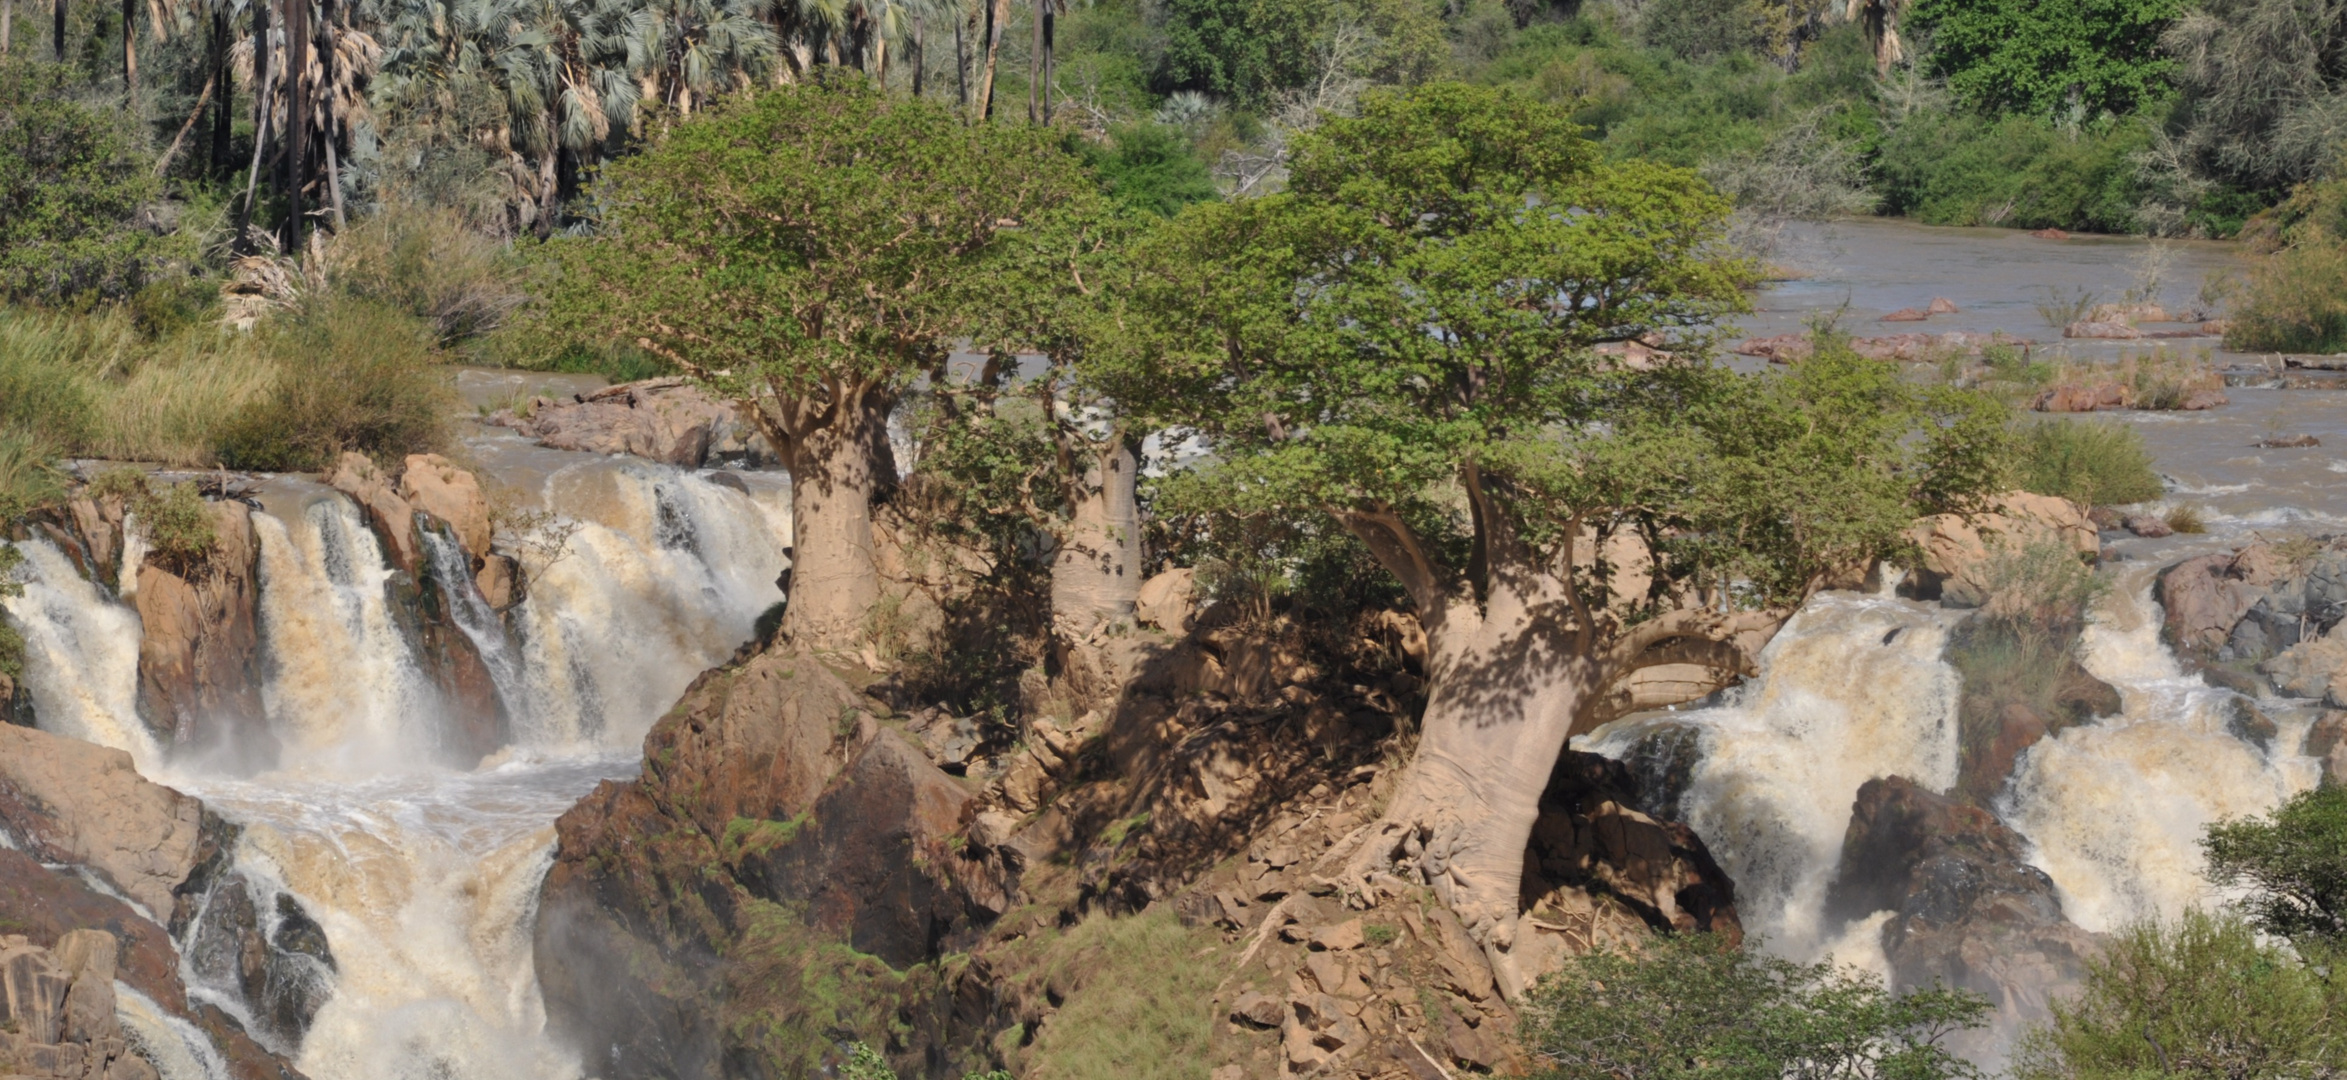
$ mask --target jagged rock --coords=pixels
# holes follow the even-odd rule
[[[1183,567],[1167,570],[1150,578],[1140,586],[1135,611],[1137,621],[1178,634],[1187,633],[1195,616],[1193,595],[1195,570]]]
[[[663,378],[609,387],[565,402],[535,398],[527,416],[501,410],[488,421],[518,430],[553,448],[607,454],[628,454],[683,468],[703,465],[713,445],[725,437],[742,438],[734,429],[741,427],[733,411],[683,379]]]
[[[1242,993],[1235,1001],[1229,1016],[1235,1022],[1253,1025],[1260,1028],[1270,1028],[1280,1026],[1285,1016],[1285,1005],[1278,999],[1251,990]]]
[[[2166,614],[2166,633],[2179,648],[2208,655],[2223,647],[2238,623],[2267,595],[2266,586],[2272,583],[2271,568],[2259,559],[2243,560],[2240,553],[2204,555],[2181,562],[2162,571],[2157,580],[2157,596]]]
[[[32,729],[0,725],[0,825],[20,847],[50,861],[82,864],[160,919],[174,919],[190,878],[218,850],[221,825],[206,813],[200,801],[140,777],[127,753]]]
[[[501,612],[511,607],[517,600],[518,567],[514,559],[506,555],[491,553],[483,557],[481,567],[476,576],[476,586],[491,608]]]
[[[409,505],[446,523],[477,566],[488,554],[493,537],[487,503],[474,475],[437,454],[419,454],[406,457],[397,492]]]
[[[2063,329],[2064,338],[2118,340],[2130,340],[2142,337],[2144,333],[2131,324],[2115,321],[2095,321],[2081,320],[2070,324]]]
[[[1919,322],[1926,321],[1931,313],[1922,309],[1906,308],[1892,312],[1881,317],[1879,321],[1888,322]]]
[[[2347,711],[2326,710],[2308,730],[2301,752],[2322,762],[2323,780],[2328,783],[2347,782]]]
[[[2321,699],[2332,708],[2347,708],[2347,637],[2335,631],[2320,638],[2292,645],[2273,658],[2259,665],[2259,670],[2269,676],[2278,690],[2291,696]]]
[[[413,575],[419,564],[419,551],[414,522],[414,509],[395,489],[391,479],[383,474],[369,458],[354,452],[344,452],[327,476],[327,483],[356,502],[368,519],[373,530],[384,543],[386,555],[393,568]]]
[[[1923,789],[1903,776],[1868,780],[1856,797],[1837,875],[1828,893],[1828,915],[1853,920],[1885,909],[1895,914],[1884,926],[1883,943],[1897,987],[1927,986],[1935,979],[1985,994],[1998,1005],[2003,1026],[2042,1019],[2048,1001],[2078,988],[2096,939],[2064,917],[2052,880],[2028,862],[2028,842],[1985,810]]]
[[[280,1045],[298,1048],[316,1015],[332,995],[331,973],[337,966],[323,931],[293,897],[279,892],[271,903],[266,894],[256,898],[249,880],[236,877],[214,890],[186,940],[187,965],[203,985],[235,988],[252,1008],[255,1025]],[[264,904],[275,907],[277,932],[265,934]]]
[[[557,855],[542,887],[534,950],[551,1034],[578,1049],[592,1074],[616,1080],[646,1076],[705,1077],[719,1073],[729,1039],[758,1035],[721,1027],[702,996],[722,976],[725,950],[798,927],[818,940],[840,940],[901,967],[971,944],[978,929],[1009,906],[1016,887],[1008,843],[956,845],[953,834],[975,810],[970,792],[869,713],[875,707],[811,655],[771,652],[704,674],[647,737],[645,772],[633,782],[606,782],[557,821]],[[949,1037],[954,985],[905,989],[942,995],[944,1012],[905,1004],[932,1025],[908,1037],[941,1046]]]
[[[1976,605],[1985,593],[1979,575],[1994,548],[2020,548],[2039,543],[2058,543],[2087,558],[2099,553],[2099,533],[2081,508],[2065,499],[2014,491],[1992,499],[1989,511],[1967,518],[1952,513],[1923,518],[1906,533],[1922,552],[1916,585],[1923,596],[1937,596],[1951,604]]]
[[[150,558],[137,571],[138,590],[131,596],[142,621],[139,671],[142,702],[147,717],[181,751],[261,767],[274,762],[278,739],[260,719],[261,651],[258,624],[258,547],[248,507],[235,501],[208,503],[216,542],[199,564],[191,567],[168,567]]]
[[[2260,448],[2306,448],[2319,447],[2321,443],[2320,439],[2310,434],[2304,434],[2294,437],[2270,437],[2259,440],[2255,445]]]
[[[118,899],[97,892],[74,875],[49,871],[24,853],[0,848],[0,923],[24,932],[20,938],[0,938],[0,955],[13,950],[6,942],[21,942],[51,950],[50,968],[67,982],[59,1002],[58,1033],[63,1036],[78,1007],[84,1014],[77,1022],[94,1037],[76,1053],[100,1058],[106,1080],[153,1080],[155,1073],[138,1057],[115,1049],[125,1045],[121,1034],[106,1028],[115,1015],[111,1001],[117,979],[146,996],[167,1014],[187,1020],[205,1033],[221,1053],[231,1080],[303,1080],[303,1075],[256,1043],[228,1015],[208,1006],[191,1006],[181,982],[177,955],[167,933]],[[9,1075],[8,1048],[0,1045],[0,1075]],[[35,1056],[55,1063],[60,1057],[53,1051]],[[70,1073],[77,1080],[87,1072]]]
[[[1930,302],[1926,310],[1930,314],[1934,315],[1947,314],[1956,314],[1961,311],[1953,301],[1943,297],[1935,297]]]
[[[2152,514],[2125,515],[2121,524],[2130,532],[2141,537],[2155,539],[2168,537],[2174,535],[2174,530],[2164,519]]]

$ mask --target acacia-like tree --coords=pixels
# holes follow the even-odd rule
[[[604,227],[596,237],[557,243],[565,269],[547,308],[558,327],[629,342],[657,354],[745,409],[776,449],[793,480],[794,574],[784,631],[794,640],[823,649],[854,651],[881,590],[872,550],[872,505],[894,485],[895,467],[885,426],[892,406],[918,376],[936,371],[984,310],[1007,246],[1023,221],[1088,189],[1081,167],[1038,128],[965,124],[942,104],[886,97],[858,76],[831,76],[733,101],[692,119],[647,153],[609,165],[598,193]]]
[[[1752,271],[1720,245],[1727,204],[1688,172],[1646,163],[1602,161],[1566,111],[1502,91],[1452,84],[1366,97],[1358,119],[1333,120],[1297,142],[1289,191],[1265,198],[1193,207],[1134,252],[1133,302],[1159,337],[1156,394],[1209,441],[1213,463],[1170,483],[1167,499],[1239,513],[1328,512],[1401,581],[1430,640],[1429,697],[1415,754],[1385,814],[1350,865],[1348,887],[1370,892],[1427,883],[1479,932],[1510,981],[1524,854],[1542,790],[1569,736],[1612,714],[1633,676],[1656,664],[1701,664],[1726,680],[1753,670],[1756,651],[1806,596],[1893,548],[1916,513],[1958,504],[1994,486],[2003,421],[1994,403],[1949,392],[1917,392],[1890,366],[1830,346],[1789,372],[1748,378],[1687,357],[1631,364],[1596,347],[1659,333],[1699,350],[1713,321],[1739,308]]]

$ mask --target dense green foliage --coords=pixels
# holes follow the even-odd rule
[[[2160,54],[2159,39],[2186,6],[2184,0],[1917,0],[1909,13],[1910,25],[1931,35],[1931,65],[1961,102],[1997,112],[2017,112],[2064,119],[2073,124],[2102,113],[2126,114],[2170,94],[2167,76],[2174,61]]]
[[[1078,142],[1077,149],[1096,174],[1101,189],[1118,203],[1130,208],[1169,217],[1187,204],[1217,198],[1218,192],[1207,168],[1178,129],[1161,123],[1143,122],[1113,131],[1106,145]]]
[[[2026,1036],[2015,1053],[2016,1080],[2088,1077],[2179,1076],[2210,1078],[2327,1076],[2347,1063],[2338,983],[2282,944],[2260,939],[2255,927],[2239,917],[2194,910],[2172,923],[2148,922],[2120,930],[2101,954],[2089,960],[2085,988],[2074,1001],[2054,1003],[2050,1022]]]
[[[119,299],[136,290],[147,274],[156,243],[154,232],[137,221],[140,213],[159,191],[153,175],[133,153],[133,143],[119,116],[73,98],[65,70],[53,65],[0,58],[0,300],[68,301],[90,295]]]
[[[2304,186],[2283,203],[2251,223],[2245,233],[2257,255],[2235,304],[2233,322],[2226,339],[2231,347],[2258,351],[2319,352],[2347,351],[2347,179],[2336,179]]]
[[[2066,498],[2083,506],[2108,506],[2141,502],[2159,497],[2165,491],[2139,432],[2126,423],[2085,420],[2040,420],[2021,429],[2018,452],[2019,484],[2023,490]]]
[[[2332,940],[2347,936],[2347,787],[2328,784],[2292,797],[2266,817],[2228,820],[2211,826],[2202,843],[2211,879],[2220,886],[2245,889],[2244,909],[2263,932],[2297,940]]]
[[[1636,534],[1660,557],[1656,584],[1725,575],[1749,582],[1759,601],[1797,599],[1824,571],[1885,551],[1919,507],[1962,504],[1994,484],[2005,414],[1988,398],[1909,386],[1893,369],[1830,346],[1785,374],[1746,378],[1701,365],[1667,364],[1646,372],[1617,369],[1591,347],[1654,330],[1699,341],[1713,319],[1740,306],[1750,267],[1713,254],[1728,207],[1687,172],[1642,162],[1607,162],[1577,136],[1569,111],[1510,92],[1442,84],[1364,99],[1360,119],[1332,121],[1298,142],[1288,193],[1196,208],[1144,242],[1135,256],[1133,302],[1163,337],[1157,392],[1182,419],[1214,439],[1216,463],[1167,484],[1167,502],[1252,515],[1325,509],[1366,538],[1389,537],[1381,559],[1425,562],[1428,581],[1402,574],[1422,605],[1464,567],[1466,536],[1544,551],[1581,531]]]
[[[1785,1077],[1872,1077],[1911,1080],[1978,1076],[1975,1068],[1940,1044],[1948,1035],[1985,1024],[1992,1006],[1975,993],[1938,987],[1894,995],[1876,976],[1825,964],[1801,965],[1728,943],[1708,934],[1652,937],[1638,956],[1604,948],[1568,961],[1563,971],[1541,980],[1523,1011],[1523,1037],[1541,1076],[1558,1080],[1778,1080]]]

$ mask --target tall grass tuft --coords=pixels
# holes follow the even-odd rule
[[[268,392],[221,430],[217,447],[225,465],[272,472],[320,469],[345,450],[385,459],[430,449],[440,444],[453,399],[438,367],[431,325],[381,302],[343,297],[316,302],[260,330],[257,344],[277,367]]]
[[[1048,940],[1041,961],[1046,977],[1081,988],[1042,1029],[1023,1075],[1040,1078],[1122,1077],[1131,1080],[1187,1080],[1202,1073],[1212,1037],[1211,999],[1221,971],[1214,956],[1202,954],[1205,946],[1219,944],[1218,936],[1186,930],[1171,914],[1160,911],[1124,918],[1096,915]]]
[[[395,201],[336,237],[326,252],[327,276],[336,289],[349,296],[393,307],[428,322],[440,346],[452,347],[495,331],[525,299],[522,262],[503,243],[468,226],[462,215],[452,209]]]
[[[2041,420],[2022,429],[2018,462],[2021,486],[2027,491],[2063,497],[2089,507],[2141,502],[2160,496],[2165,490],[2139,432],[2124,423],[2066,420]]]

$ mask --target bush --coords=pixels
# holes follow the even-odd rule
[[[342,451],[357,451],[383,460],[440,446],[451,397],[435,365],[434,334],[429,324],[380,303],[346,298],[314,305],[259,330],[262,348],[281,365],[277,379],[267,396],[226,428],[221,437],[220,458],[230,467],[271,471],[306,471],[323,467]]]
[[[440,345],[451,346],[495,331],[525,299],[520,264],[504,243],[475,231],[456,210],[394,201],[337,236],[325,252],[329,283],[344,293],[401,310],[430,324]]]
[[[2152,129],[2144,119],[2113,121],[2065,131],[2044,119],[2020,116],[1992,119],[1966,113],[1924,111],[1896,126],[1882,141],[1877,168],[1884,198],[1882,212],[1905,214],[1931,225],[1992,225],[2019,228],[2055,227],[2080,231],[2124,233],[2137,229],[2137,207],[2144,199],[2136,157],[2151,145]]]
[[[1088,143],[1079,145],[1080,154],[1095,171],[1103,191],[1126,207],[1169,217],[1188,204],[1217,198],[1218,193],[1205,163],[1201,161],[1178,129],[1162,123],[1146,122],[1115,130],[1107,147]]]
[[[1730,945],[1712,934],[1659,936],[1645,942],[1642,956],[1604,949],[1570,960],[1564,970],[1543,980],[1531,993],[1522,1018],[1524,1043],[1540,1062],[1537,1075],[1560,1080],[1678,1079],[1800,1076],[1975,1077],[1978,1071],[1939,1044],[1947,1035],[1983,1025],[1992,1007],[1975,993],[1938,987],[1895,996],[1876,975],[1826,964],[1802,965]]]
[[[2347,178],[2304,187],[2280,206],[2252,221],[2243,234],[2257,254],[2234,308],[2225,344],[2239,350],[2289,352],[2347,352]]]
[[[137,468],[121,467],[104,473],[92,481],[87,492],[93,497],[121,497],[138,524],[138,531],[155,553],[183,568],[199,563],[218,540],[209,509],[194,483],[157,485],[149,475]]]
[[[2242,907],[2264,932],[2294,939],[2347,937],[2347,787],[2329,784],[2295,795],[2266,817],[2229,819],[2210,826],[2201,844],[2211,880],[2221,887],[2246,890]]]
[[[159,189],[145,162],[133,152],[124,118],[73,100],[67,67],[42,62],[0,58],[0,298],[52,302],[89,296],[124,297],[138,290],[158,239],[135,220]]]
[[[2024,491],[2059,496],[2089,507],[2136,503],[2159,497],[2165,490],[2139,432],[2125,423],[2069,420],[2043,420],[2027,426],[2020,435],[2019,482]]]
[[[2065,1080],[2076,1077],[2177,1076],[2227,1078],[2323,1076],[2347,1064],[2334,985],[2283,945],[2260,940],[2254,926],[2240,917],[2194,910],[2173,924],[2145,923],[2122,930],[2101,954],[2089,960],[2084,988],[2074,1001],[2053,1004],[2049,1022],[2025,1035],[2016,1051],[2013,1073],[2017,1080]]]
[[[1916,30],[1931,35],[1930,66],[1965,104],[1997,112],[2016,112],[2075,121],[2103,113],[2126,114],[2171,92],[2166,76],[2175,61],[2159,53],[2159,37],[2187,5],[2178,0],[1917,0],[1906,20]]]

